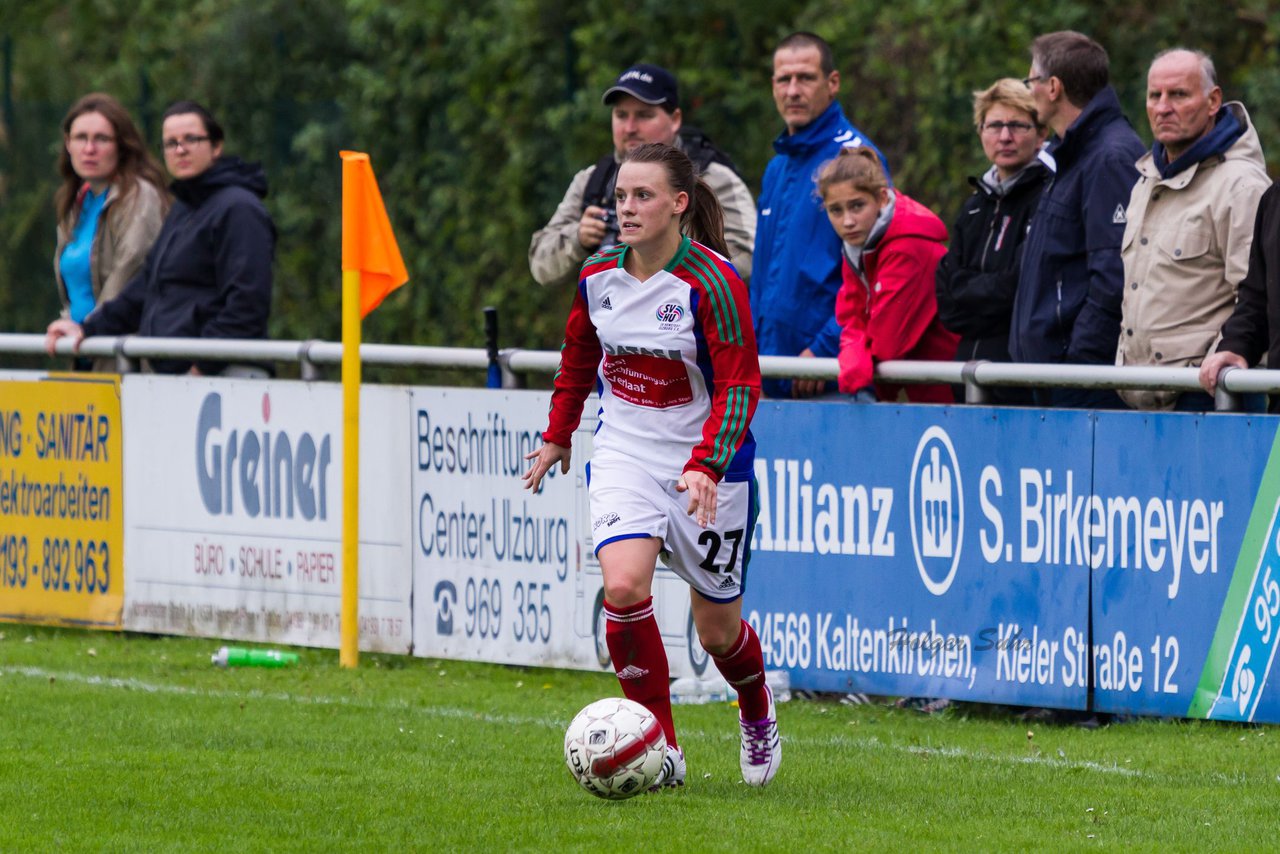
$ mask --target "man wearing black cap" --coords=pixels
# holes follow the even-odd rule
[[[592,253],[617,242],[617,227],[614,212],[614,182],[620,157],[644,143],[661,142],[682,148],[720,201],[725,213],[725,235],[733,264],[744,281],[749,279],[757,216],[753,197],[728,158],[698,131],[683,127],[676,79],[669,71],[654,65],[638,64],[623,71],[602,98],[611,109],[614,151],[576,174],[550,222],[533,235],[529,250],[530,269],[535,280],[546,287],[573,283],[584,260]]]

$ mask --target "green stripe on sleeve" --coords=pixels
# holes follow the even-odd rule
[[[726,398],[726,407],[720,428],[717,432],[713,446],[712,454],[704,461],[707,466],[722,472],[727,466],[743,432],[745,425],[749,390],[742,386],[735,386],[728,390]]]
[[[713,261],[698,246],[689,255],[688,267],[711,297],[712,307],[721,339],[728,343],[740,345],[743,341],[741,327],[735,300],[726,280]]]

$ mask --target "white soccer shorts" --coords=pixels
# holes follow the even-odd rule
[[[638,462],[613,457],[592,459],[588,472],[593,541],[597,555],[603,546],[627,538],[656,537],[663,541],[661,557],[664,563],[710,601],[729,602],[741,596],[745,588],[745,572],[756,514],[754,481],[723,481],[718,485],[716,523],[703,529],[687,511],[689,496],[676,490],[676,480],[659,480]]]

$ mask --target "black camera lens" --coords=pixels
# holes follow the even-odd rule
[[[610,208],[606,208],[601,216],[605,224],[605,233],[599,248],[602,250],[610,248],[618,244],[619,230],[616,210]]]

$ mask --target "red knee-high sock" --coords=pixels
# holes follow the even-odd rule
[[[762,720],[768,714],[768,700],[765,690],[765,681],[763,657],[758,636],[745,620],[741,623],[740,636],[730,651],[722,656],[712,656],[717,667],[728,683],[737,690],[742,719],[748,721]]]
[[[652,596],[637,604],[626,607],[615,606],[606,601],[603,605],[607,619],[606,640],[617,676],[625,696],[649,709],[662,725],[668,745],[677,746],[671,706],[668,661],[653,611]]]

